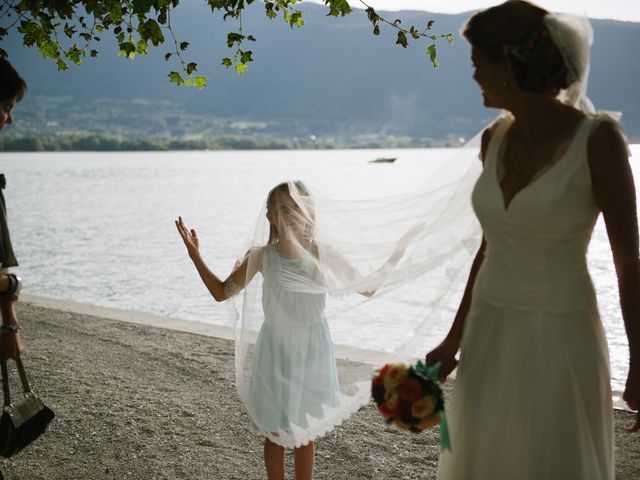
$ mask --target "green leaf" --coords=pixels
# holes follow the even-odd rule
[[[167,52],[169,53],[166,53],[164,57],[167,62],[173,54],[172,52]]]
[[[184,81],[179,73],[175,71],[171,71],[168,75],[170,83],[174,83],[178,86],[183,85]]]
[[[452,45],[454,40],[453,35],[450,33],[446,34],[442,34],[441,37],[446,39],[448,41],[449,45]]]
[[[366,10],[367,16],[369,20],[370,21],[374,23],[374,24],[379,22],[380,21],[380,17],[372,7],[368,7]]]
[[[324,0],[329,6],[329,12],[328,16],[344,16],[350,14],[352,10],[347,0]]]
[[[235,69],[239,75],[241,75],[246,71],[247,67],[247,65],[243,63],[238,63],[237,65],[236,63]]]
[[[373,32],[374,35],[380,35],[380,30],[379,25],[376,24],[374,27]]]
[[[152,0],[132,0],[133,12],[135,14],[147,14],[150,10],[155,1]]]
[[[291,28],[296,27],[300,27],[304,25],[304,21],[302,19],[302,12],[297,10],[292,12],[285,10],[284,13],[284,18],[285,22],[289,23]]]
[[[265,12],[266,16],[270,19],[273,19],[277,17],[277,13],[274,10],[275,4],[272,2],[265,2]]]
[[[126,58],[132,59],[135,57],[136,51],[136,47],[130,42],[123,42],[119,44],[119,56],[128,57]]]
[[[65,35],[69,38],[72,38],[75,33],[76,33],[76,29],[72,26],[69,26],[66,22],[63,30]]]
[[[93,58],[97,57],[98,55],[98,51],[94,49],[93,48],[90,52],[90,56]]]
[[[428,21],[427,26],[427,30],[431,30],[433,26],[434,22],[435,21],[432,20]]]
[[[234,44],[236,44],[240,45],[245,37],[245,36],[239,33],[235,32],[229,32],[227,36],[227,44],[229,48],[232,48]]]
[[[59,47],[57,43],[48,38],[41,40],[38,46],[40,53],[46,58],[58,59],[61,56],[58,49]]]
[[[65,54],[67,58],[68,58],[76,64],[78,65],[82,64],[81,54],[85,50],[81,50],[74,45],[73,45]]]
[[[188,63],[186,67],[186,74],[190,76],[193,72],[197,70],[197,64],[193,62],[189,63]]]
[[[433,44],[429,45],[426,50],[426,54],[429,55],[431,63],[433,64],[434,68],[438,68],[439,67],[439,63],[437,59],[437,55],[436,46],[434,42]]]
[[[252,51],[244,51],[241,53],[241,57],[240,62],[243,64],[253,61],[252,55]]]
[[[122,22],[123,10],[122,6],[120,2],[111,2],[110,9],[108,15],[109,20],[115,24],[119,24]]]
[[[404,32],[402,31],[398,31],[397,38],[397,39],[395,43],[400,45],[404,48],[407,48],[408,44],[408,41],[406,36]]]
[[[136,53],[143,55],[147,55],[148,51],[148,45],[146,41],[141,39],[142,40],[139,40],[136,46]]]
[[[208,80],[206,76],[196,76],[193,81],[193,86],[199,89],[203,89],[207,86],[207,82]]]
[[[179,44],[179,47],[181,51],[185,51],[189,46],[190,45],[189,42],[184,41]]]
[[[68,67],[66,63],[62,59],[58,59],[56,63],[57,63],[58,72],[59,71],[64,71],[68,70]]]
[[[223,65],[228,68],[232,66],[232,60],[229,58],[223,58],[221,62],[221,65]]]
[[[152,19],[150,19],[145,22],[141,22],[138,28],[138,32],[145,41],[149,40],[154,46],[158,46],[159,44],[164,42],[164,36],[157,22]]]

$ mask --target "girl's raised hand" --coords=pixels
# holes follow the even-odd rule
[[[198,255],[199,251],[199,240],[196,233],[195,229],[188,230],[185,225],[182,217],[177,217],[179,218],[175,222],[177,229],[188,251],[190,257]]]

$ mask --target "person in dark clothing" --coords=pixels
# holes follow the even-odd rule
[[[9,270],[18,265],[12,246],[8,227],[6,206],[3,191],[6,185],[5,175],[0,173],[0,312],[2,320],[0,327],[0,355],[6,358],[17,358],[24,348],[19,332],[20,328],[18,324],[14,309],[14,302],[17,301],[21,286],[21,279]],[[5,125],[13,124],[12,111],[16,103],[20,101],[26,92],[27,87],[25,82],[5,58],[0,58],[0,133]]]

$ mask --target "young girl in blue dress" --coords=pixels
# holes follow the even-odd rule
[[[334,349],[325,314],[327,281],[357,283],[359,275],[336,249],[321,246],[315,238],[316,226],[313,201],[305,186],[300,181],[279,184],[269,192],[266,203],[266,222],[262,232],[259,227],[251,247],[226,280],[221,280],[206,264],[199,253],[199,240],[195,230],[187,228],[180,217],[175,224],[204,283],[216,301],[224,301],[244,290],[242,312],[236,330],[236,355],[237,389],[255,430],[265,436],[264,458],[269,480],[284,479],[285,471],[284,456],[285,448],[294,448],[295,479],[312,479],[314,464],[314,440],[328,432],[369,400],[368,382],[361,383],[347,395],[340,393]],[[387,263],[395,264],[404,252],[405,243],[401,242]],[[372,290],[358,292],[370,297]]]

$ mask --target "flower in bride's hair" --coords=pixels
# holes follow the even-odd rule
[[[394,364],[389,368],[384,377],[384,385],[386,390],[392,389],[397,387],[400,383],[407,375],[407,367],[403,364]]]
[[[423,397],[413,403],[411,407],[411,415],[416,418],[420,419],[424,419],[432,415],[437,405],[437,399],[431,395]]]

